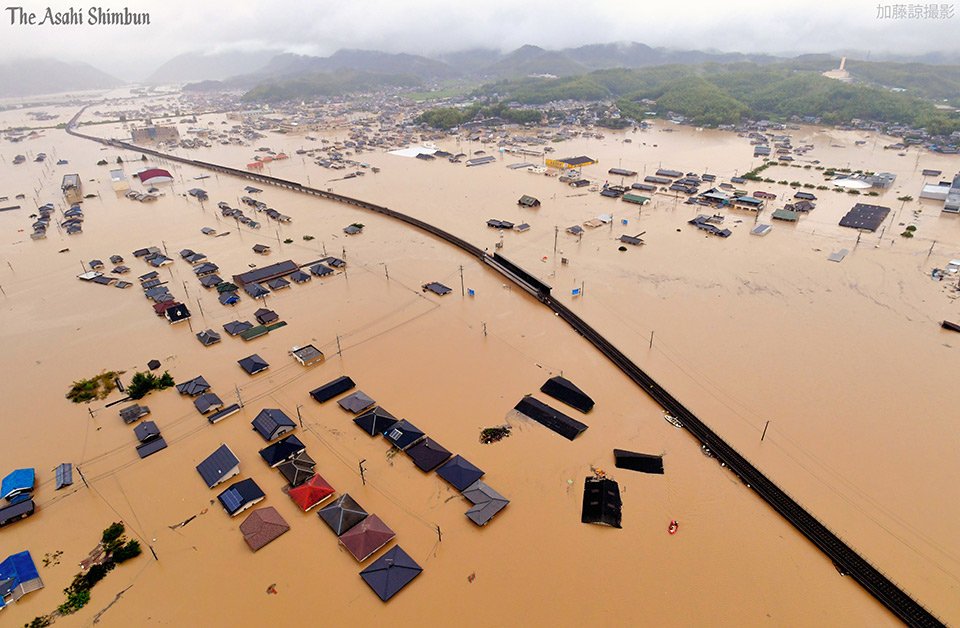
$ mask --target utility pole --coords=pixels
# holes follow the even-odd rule
[[[555,226],[555,234],[554,247],[553,251],[556,256],[557,251],[558,239],[559,226]]]
[[[442,533],[441,529],[439,525],[436,525],[436,529],[438,536],[438,542],[442,542]]]
[[[298,404],[296,407],[297,414],[300,427],[303,428],[303,422],[301,412],[302,404]]]
[[[365,471],[364,464],[366,461],[366,459],[364,459],[359,462],[359,469],[363,485],[365,485],[366,484],[365,479]]]
[[[238,386],[235,383],[235,390],[239,405],[240,405],[241,409],[244,405],[240,391]]]
[[[459,267],[460,276],[461,288],[461,292],[462,296],[465,296],[464,280],[463,275],[463,267],[461,264]]]
[[[86,480],[79,466],[78,465],[77,470],[77,471],[83,483],[86,488],[89,488],[89,485]]]
[[[768,427],[771,421],[767,420],[761,437],[761,442],[763,441]]]
[[[385,275],[387,280],[389,280],[389,275],[388,268],[386,264],[384,264]]]
[[[337,354],[339,357],[342,353],[339,335],[338,336],[337,334],[336,339],[338,350]]]
[[[653,342],[654,336],[654,332],[652,329],[650,336],[649,344],[649,348],[652,349]]]
[[[485,322],[482,322],[482,326],[484,338],[485,337],[487,336],[487,326]]]

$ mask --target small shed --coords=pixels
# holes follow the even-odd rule
[[[210,489],[236,475],[240,472],[240,461],[225,443],[223,444],[206,458],[197,465],[196,469]]]
[[[265,507],[252,511],[239,527],[240,531],[251,550],[256,551],[262,548],[288,531],[290,527],[274,507]]]
[[[315,275],[321,277],[331,274],[335,271],[331,268],[321,263],[319,263],[310,267],[310,271]]]
[[[312,278],[310,275],[302,271],[298,270],[290,275],[292,281],[298,284],[302,284],[310,281]]]
[[[607,525],[617,528],[621,528],[621,509],[622,505],[618,483],[608,478],[602,477],[587,477],[585,480],[582,507],[581,522],[586,523],[591,523]]]
[[[332,503],[318,511],[318,515],[331,529],[339,537],[369,515],[349,494],[343,494]]]
[[[528,208],[539,207],[542,203],[536,198],[529,195],[524,195],[519,198],[517,205]]]
[[[362,563],[396,537],[395,532],[391,529],[375,514],[371,514],[338,538],[340,542],[354,557],[357,561]]]
[[[429,291],[439,296],[443,296],[453,291],[450,288],[438,282],[428,282],[421,287],[423,292]]]
[[[458,454],[450,459],[436,470],[436,474],[450,484],[457,490],[462,492],[475,482],[484,476],[484,472],[474,465]]]
[[[269,254],[271,250],[270,246],[262,244],[256,244],[251,248],[255,253],[263,255]]]
[[[422,572],[422,568],[399,546],[395,546],[360,573],[361,576],[371,589],[385,602],[399,592]]]
[[[159,437],[161,433],[157,425],[154,421],[145,421],[134,427],[134,433],[140,443],[146,443]]]
[[[71,463],[62,463],[55,468],[55,490],[60,490],[60,489],[73,484],[72,474],[73,468]]]

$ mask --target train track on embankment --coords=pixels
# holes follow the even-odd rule
[[[383,206],[271,176],[202,161],[189,159],[116,140],[100,138],[78,132],[74,127],[82,110],[68,124],[66,133],[112,147],[139,152],[159,158],[335,201],[391,217],[445,241],[495,269],[549,308],[617,366],[620,370],[681,423],[692,436],[711,450],[715,458],[736,474],[747,487],[759,496],[834,562],[839,571],[852,577],[869,593],[907,625],[921,627],[945,625],[905,591],[876,568],[779,487],[602,335],[567,307],[551,296],[549,287],[531,274],[497,254],[492,255],[463,239],[426,222]]]

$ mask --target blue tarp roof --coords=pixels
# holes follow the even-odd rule
[[[22,469],[18,469],[5,476],[0,485],[0,496],[7,498],[19,492],[29,491],[33,488],[35,480],[35,472],[33,468],[26,468]]]
[[[9,595],[13,589],[29,581],[39,579],[39,574],[29,551],[23,551],[8,557],[0,563],[0,609],[4,606],[3,598]]]

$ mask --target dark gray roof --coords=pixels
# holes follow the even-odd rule
[[[136,449],[138,454],[141,459],[149,456],[168,447],[166,442],[161,436],[140,445]]]
[[[333,531],[338,537],[368,516],[368,513],[348,494],[343,494],[332,503],[318,511],[318,515]]]
[[[382,435],[399,420],[380,405],[365,412],[354,419],[354,423],[366,432],[372,436]]]
[[[617,528],[621,528],[621,501],[618,483],[608,478],[594,477],[587,477],[585,480],[582,507],[581,522],[586,523],[606,524]]]
[[[312,279],[310,275],[302,271],[298,270],[290,275],[290,277],[294,282],[299,283],[304,283],[309,281]]]
[[[145,406],[140,406],[139,404],[135,404],[122,409],[118,412],[125,423],[132,423],[150,413],[150,409]]]
[[[197,377],[177,385],[176,388],[180,394],[184,394],[194,396],[201,394],[210,388],[209,383],[201,376],[197,376]]]
[[[435,469],[444,462],[451,457],[451,452],[428,437],[425,437],[415,444],[405,450],[405,452],[411,459],[418,468],[425,472],[429,472]]]
[[[247,321],[232,321],[223,325],[223,328],[229,335],[234,336],[239,334],[253,327],[254,325]]]
[[[556,376],[547,380],[543,385],[540,390],[544,393],[575,408],[584,413],[588,413],[594,405],[594,401],[585,393],[569,380],[560,376]]]
[[[195,467],[210,489],[234,475],[234,470],[239,468],[239,460],[233,453],[227,445],[223,444],[199,464]]]
[[[221,341],[221,335],[212,329],[207,329],[196,334],[196,336],[203,346],[209,346],[217,343]]]
[[[424,432],[412,424],[405,420],[400,420],[384,433],[384,437],[394,445],[400,449],[405,449],[417,441],[424,436]]]
[[[206,416],[209,423],[214,424],[221,420],[222,420],[235,413],[239,412],[241,408],[239,404],[233,404]]]
[[[286,260],[237,275],[233,276],[235,283],[241,285],[263,281],[276,277],[288,275],[300,269],[294,261]]]
[[[437,475],[449,483],[456,489],[462,492],[484,475],[483,471],[458,454],[449,460],[436,470]]]
[[[194,404],[196,408],[201,414],[205,414],[213,410],[217,410],[224,405],[219,396],[214,393],[206,392],[194,400]]]
[[[315,474],[315,461],[304,451],[291,458],[292,459],[282,463],[276,467],[292,487],[299,486]]]
[[[257,354],[252,354],[252,355],[237,361],[242,369],[246,371],[250,375],[254,375],[264,370],[269,367],[269,364]]]
[[[333,273],[334,271],[333,269],[321,263],[319,263],[310,267],[310,271],[314,274],[318,276],[324,276]]]
[[[273,408],[262,409],[251,423],[255,431],[263,438],[268,441],[272,440],[291,430],[295,429],[296,425],[282,410]]]
[[[270,467],[276,467],[281,463],[291,459],[301,452],[305,450],[305,445],[294,435],[290,435],[260,450],[259,454]]]
[[[55,470],[56,485],[55,490],[58,490],[62,488],[73,484],[72,473],[73,468],[71,463],[61,463]]]
[[[244,479],[235,483],[218,495],[218,499],[229,515],[234,516],[246,508],[263,499],[266,496],[253,479]]]
[[[134,434],[141,443],[144,443],[157,437],[161,434],[159,429],[154,421],[145,421],[134,427]]]
[[[422,288],[423,291],[430,291],[440,296],[446,295],[452,291],[450,288],[438,282],[430,282],[423,285]]]
[[[253,298],[260,298],[269,294],[271,291],[256,283],[248,283],[243,285],[243,289]]]
[[[423,569],[398,545],[393,547],[368,567],[359,573],[371,589],[385,602],[395,595],[421,573]]]
[[[554,431],[569,440],[573,440],[581,433],[586,430],[588,426],[541,402],[533,397],[526,396],[513,408],[518,412]]]
[[[509,500],[504,497],[481,480],[478,480],[462,492],[463,496],[475,505],[464,513],[478,526],[484,525],[495,515],[509,504]]]
[[[355,384],[349,376],[343,376],[331,381],[313,390],[308,393],[318,402],[323,403],[355,387]]]
[[[341,399],[337,402],[340,407],[355,414],[364,410],[374,405],[375,401],[370,397],[361,391],[357,391]]]

